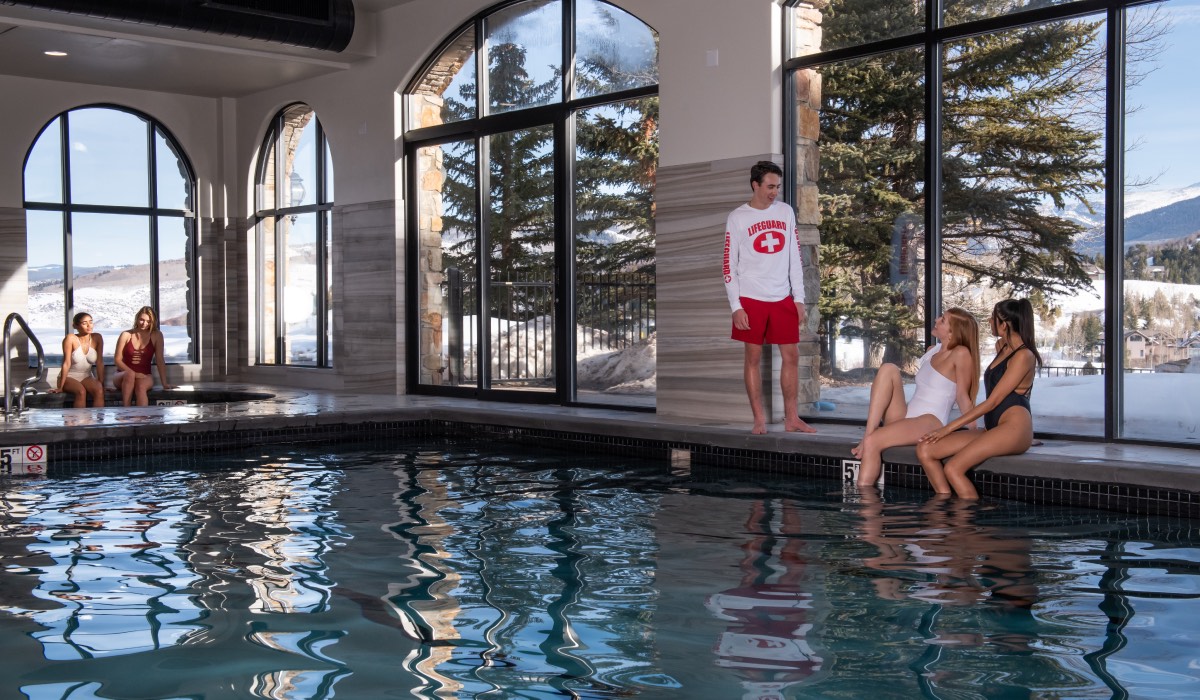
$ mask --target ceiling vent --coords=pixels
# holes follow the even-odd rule
[[[308,48],[340,52],[349,44],[354,28],[354,9],[352,0],[0,0],[0,4],[63,12],[99,18],[268,41]]]

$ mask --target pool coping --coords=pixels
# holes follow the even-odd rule
[[[615,409],[506,404],[425,397],[339,397],[310,392],[255,387],[250,390],[276,394],[252,408],[200,406],[86,409],[63,412],[60,425],[23,426],[6,421],[0,432],[0,447],[45,443],[52,460],[128,459],[167,452],[206,452],[223,447],[272,442],[327,441],[362,433],[386,434],[399,430],[432,435],[455,431],[493,435],[499,439],[532,440],[578,449],[647,453],[751,469],[775,471],[800,477],[842,480],[849,451],[861,435],[861,427],[818,423],[818,434],[785,433],[777,424],[765,435],[750,435],[745,426],[727,423],[693,423]],[[1073,441],[1046,441],[1021,455],[994,458],[973,471],[982,496],[999,496],[1034,502],[1065,503],[1127,512],[1200,518],[1200,451]],[[911,446],[885,451],[885,484],[907,488],[928,489]]]

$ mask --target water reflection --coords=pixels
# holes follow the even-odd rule
[[[401,518],[389,527],[417,563],[418,572],[402,584],[393,584],[389,597],[405,620],[405,627],[426,644],[405,666],[426,680],[420,697],[478,697],[546,687],[568,697],[605,696],[643,676],[654,676],[653,635],[646,619],[654,601],[654,536],[648,524],[655,511],[656,496],[631,492],[611,483],[611,472],[582,466],[530,471],[526,468],[449,469],[448,459],[434,453],[422,455],[419,470],[405,475],[404,487],[396,499]]]
[[[209,478],[192,472],[125,477],[88,476],[38,482],[10,482],[5,490],[5,535],[20,532],[19,538],[4,537],[7,559],[20,558],[26,565],[5,570],[20,582],[16,596],[5,575],[5,611],[28,618],[39,627],[28,635],[40,644],[45,659],[64,663],[43,668],[22,691],[37,697],[85,697],[97,692],[86,683],[40,683],[36,677],[103,679],[104,692],[122,696],[121,687],[153,687],[166,681],[165,677],[130,675],[130,660],[151,652],[167,652],[156,664],[173,669],[172,657],[185,653],[187,660],[166,684],[178,690],[193,682],[200,698],[220,664],[204,664],[205,653],[229,656],[228,646],[250,646],[270,651],[240,659],[247,668],[261,667],[251,684],[255,697],[294,697],[298,688],[326,686],[343,671],[317,653],[322,645],[306,623],[299,632],[275,630],[255,617],[278,612],[318,612],[326,607],[329,594],[320,557],[338,533],[319,506],[336,482],[336,475],[325,471],[305,472],[276,465]],[[307,660],[280,661],[279,652]],[[25,550],[19,557],[11,549],[18,541]]]
[[[0,481],[0,677],[33,698],[206,697],[310,698],[399,696],[424,698],[681,696],[698,698],[1140,696],[1200,696],[1198,641],[1191,609],[1200,593],[1200,533],[1195,526],[1085,511],[951,500],[887,500],[867,489],[852,499],[792,480],[733,480],[698,468],[672,475],[666,462],[614,469],[615,458],[493,452],[468,442],[434,451],[412,446],[344,455],[269,455],[227,460],[228,469]]]
[[[710,595],[705,605],[717,618],[728,622],[728,628],[721,632],[714,647],[717,665],[734,671],[741,680],[745,698],[757,700],[783,700],[785,690],[799,684],[821,670],[823,660],[810,643],[809,636],[814,630],[814,599],[819,597],[819,585],[809,562],[817,558],[806,550],[812,545],[804,539],[804,519],[799,505],[791,500],[752,500],[744,529],[748,537],[740,546],[743,556],[738,567],[742,575],[738,585]]]
[[[897,603],[892,613],[903,616],[927,648],[907,664],[924,698],[941,698],[975,691],[980,697],[1027,696],[1036,688],[1053,687],[1078,695],[1136,696],[1138,681],[1153,678],[1149,685],[1167,689],[1178,685],[1181,672],[1191,689],[1200,689],[1200,678],[1189,672],[1196,655],[1158,646],[1151,637],[1142,639],[1141,649],[1157,648],[1155,669],[1139,678],[1128,670],[1128,623],[1135,607],[1144,607],[1142,624],[1150,628],[1165,621],[1152,615],[1151,606],[1183,612],[1169,602],[1155,605],[1164,598],[1193,599],[1199,591],[1173,596],[1162,579],[1139,593],[1130,578],[1146,579],[1136,572],[1170,567],[1153,548],[1123,541],[1135,537],[1172,537],[1170,528],[1149,519],[1086,511],[1063,511],[1016,504],[985,505],[938,497],[919,504],[886,504],[872,487],[860,492],[861,538],[875,550],[861,560],[875,597]],[[1171,576],[1173,584],[1193,588],[1199,580],[1193,575]],[[1188,556],[1194,559],[1198,551],[1189,547]],[[1143,550],[1130,557],[1129,547]]]

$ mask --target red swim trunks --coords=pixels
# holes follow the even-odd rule
[[[762,301],[745,297],[739,297],[742,307],[749,317],[750,328],[746,330],[732,329],[731,339],[758,345],[766,344],[783,345],[799,343],[799,316],[795,301],[790,297],[774,302]]]

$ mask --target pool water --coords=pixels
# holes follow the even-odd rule
[[[1195,523],[993,501],[974,504],[915,492],[844,493],[834,481],[794,481],[746,472],[470,441],[427,441],[388,445],[350,445],[300,451],[280,445],[188,463],[132,473],[116,462],[60,469],[62,476],[0,480],[0,697],[59,698],[715,698],[1187,698],[1200,696],[1200,527]]]

